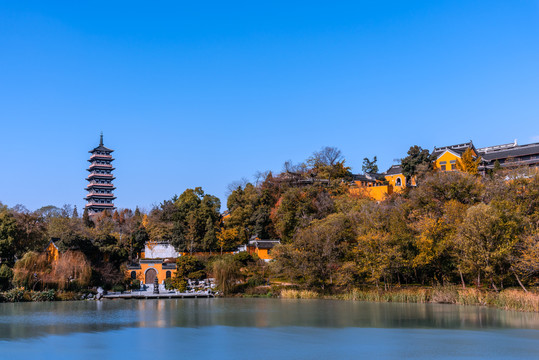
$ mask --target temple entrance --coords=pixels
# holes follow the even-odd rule
[[[157,272],[155,269],[151,268],[150,270],[149,268],[145,274],[145,284],[154,284],[155,279],[157,276]]]

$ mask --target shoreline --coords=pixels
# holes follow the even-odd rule
[[[311,299],[392,303],[403,303],[468,305],[494,308],[502,310],[539,313],[539,294],[531,291],[525,292],[520,289],[507,289],[497,292],[488,290],[472,288],[461,288],[452,286],[433,287],[395,288],[387,290],[378,289],[354,289],[350,291],[336,294],[326,294],[312,290],[280,289],[274,292],[270,291],[265,294],[252,294],[240,293],[233,295],[222,296],[204,293],[188,293],[174,294],[170,293],[156,294],[146,294],[142,295],[128,292],[122,293],[112,293],[99,297],[91,291],[83,292],[59,291],[53,290],[35,291],[20,289],[15,289],[5,292],[0,292],[0,303],[32,302],[73,301],[124,300],[178,299],[197,298],[266,298],[295,299]]]
[[[354,289],[348,292],[339,294],[328,295],[309,290],[301,290],[283,289],[278,297],[286,299],[328,299],[346,301],[383,302],[388,303],[392,302],[397,303],[425,303],[440,304],[469,305],[496,308],[502,310],[525,312],[539,312],[539,294],[532,292],[525,292],[519,289],[507,289],[497,292],[473,288],[460,288],[451,286],[432,288],[433,287],[408,288],[402,288],[386,290],[368,290]]]

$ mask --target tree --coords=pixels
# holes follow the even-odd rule
[[[508,260],[514,251],[518,240],[519,224],[498,209],[490,205],[480,203],[470,207],[467,211],[458,234],[458,244],[460,252],[460,260],[463,269],[467,270],[470,274],[474,274],[477,280],[477,286],[480,285],[481,274],[490,281],[491,285],[497,290],[495,282],[499,277],[504,275],[508,267]]]
[[[220,248],[221,254],[222,254],[224,249],[228,250],[238,245],[239,241],[238,238],[238,234],[239,232],[237,228],[229,228],[225,229],[222,229],[217,235],[218,240],[218,244]]]
[[[454,200],[463,204],[475,204],[479,202],[483,199],[485,188],[478,178],[469,174],[458,172],[434,172],[424,177],[422,183],[409,194],[409,201],[416,214],[425,214],[432,217],[441,217],[444,211],[444,205],[447,201]]]
[[[217,224],[220,219],[220,200],[213,195],[205,194],[202,188],[198,187],[194,189],[187,189],[178,197],[167,203],[162,206],[161,217],[161,221],[171,222],[172,226],[170,240],[173,245],[181,251],[195,251],[203,249],[204,239],[206,234],[208,217],[213,224]],[[211,237],[211,233],[207,236]]]
[[[7,266],[7,264],[2,264],[0,267],[0,291],[4,291],[9,289],[11,285],[11,281],[13,277],[13,273],[12,269]]]
[[[332,166],[340,162],[344,159],[341,150],[335,147],[330,147],[326,146],[319,151],[314,153],[307,161],[312,167]]]
[[[481,160],[478,156],[475,160],[474,158],[474,154],[471,148],[469,148],[465,150],[465,151],[462,155],[460,163],[463,171],[473,175],[477,175],[478,171],[478,167]]]
[[[25,209],[21,211],[11,211],[16,221],[18,232],[15,238],[15,256],[19,258],[28,251],[42,251],[48,241],[46,237],[46,229],[47,225],[44,218],[39,214],[35,212],[30,212]]]
[[[21,259],[16,262],[13,271],[13,282],[19,286],[25,287],[33,290],[40,282],[42,287],[45,287],[46,284],[50,282],[50,274],[52,265],[47,260],[45,253],[27,252]]]
[[[333,272],[339,265],[347,243],[354,238],[350,220],[343,214],[332,214],[322,220],[314,220],[308,228],[298,230],[291,243],[279,246],[275,248],[275,259],[279,266],[284,269],[288,276],[294,279],[304,281],[307,286],[319,286],[323,288],[332,282]]]
[[[240,273],[238,264],[232,256],[223,256],[213,262],[212,271],[213,276],[215,280],[217,287],[220,290],[225,294],[229,294],[233,290],[236,285],[237,280],[240,279]]]
[[[89,216],[88,210],[89,209],[85,207],[82,218],[83,224],[85,227],[89,228],[94,227],[94,223]]]
[[[393,276],[398,270],[402,263],[403,249],[408,242],[405,236],[411,231],[399,227],[401,220],[399,217],[398,209],[387,204],[379,205],[373,202],[367,202],[353,215],[356,234],[357,232],[355,245],[351,250],[351,254],[358,265],[359,274],[369,283],[379,286],[380,281],[384,281],[384,286],[386,290],[392,281]]]
[[[420,148],[420,146],[414,145],[407,152],[408,156],[402,159],[401,163],[403,174],[408,180],[415,176],[419,174],[420,171],[426,169],[431,166],[432,159],[430,154],[428,150]]]
[[[363,164],[362,169],[363,173],[374,174],[378,173],[379,169],[376,163],[377,163],[377,158],[375,155],[372,161],[370,161],[366,156],[363,160]]]
[[[59,257],[58,261],[53,264],[51,278],[57,285],[58,289],[77,288],[88,286],[91,276],[92,270],[88,261],[82,252],[78,251],[67,251]]]
[[[15,246],[17,238],[18,232],[17,223],[13,215],[10,211],[5,208],[0,207],[0,261],[2,262],[6,261],[8,263],[12,264],[15,259],[16,250]]]
[[[215,229],[215,226],[210,216],[207,218],[204,237],[202,243],[202,247],[204,251],[207,251],[212,249],[215,248],[215,247],[217,240]]]
[[[200,279],[200,278],[204,277],[202,274],[205,269],[205,267],[203,263],[195,257],[190,255],[186,255],[184,256],[180,256],[176,261],[176,265],[177,269],[173,279],[173,283],[175,288],[183,292],[186,291],[187,283],[187,279],[192,278]]]

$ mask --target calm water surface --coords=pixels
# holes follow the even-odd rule
[[[180,359],[395,359],[403,358],[434,359],[470,358],[475,359],[539,359],[539,314],[511,312],[485,308],[430,304],[394,304],[315,300],[249,299],[168,299],[164,300],[130,300],[0,304],[0,359],[155,359],[159,358]]]

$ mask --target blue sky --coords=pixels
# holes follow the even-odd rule
[[[150,207],[187,189],[201,185],[206,192],[219,196],[225,205],[227,184],[242,178],[251,178],[257,170],[279,171],[287,159],[298,163],[323,146],[340,147],[355,172],[361,171],[362,158],[377,155],[381,169],[388,167],[414,144],[427,148],[473,140],[477,147],[517,141],[523,143],[539,141],[539,1],[352,1],[190,2],[30,1],[0,2],[0,201],[10,206],[20,203],[33,210],[45,205],[83,204],[88,151],[98,144],[100,131],[104,132],[106,146],[115,149],[117,207]]]

